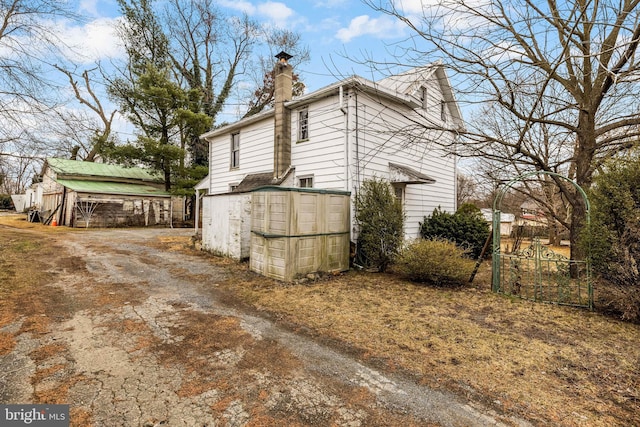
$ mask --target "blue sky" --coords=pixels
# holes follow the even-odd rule
[[[386,52],[387,46],[406,37],[409,32],[405,25],[390,17],[378,14],[358,0],[284,0],[278,1],[250,0],[218,0],[217,4],[220,9],[228,14],[237,14],[246,13],[253,19],[261,23],[289,29],[302,34],[302,44],[309,46],[312,62],[300,66],[296,71],[302,75],[309,92],[318,89],[335,81],[341,77],[357,74],[368,78],[372,77],[369,67],[344,59],[345,53],[354,58],[372,57],[381,61],[392,59]],[[86,45],[81,51],[93,53],[86,62],[117,55],[117,49],[109,34],[108,26],[120,15],[116,0],[78,0],[78,11],[90,20],[82,27],[67,28],[71,40],[82,40]],[[406,8],[421,2],[418,0],[404,0]]]
[[[359,59],[370,58],[381,62],[394,61],[388,50],[393,44],[405,39],[409,34],[408,28],[398,20],[376,12],[359,0],[216,0],[215,4],[225,15],[238,16],[245,12],[251,19],[265,25],[289,29],[301,34],[302,44],[308,46],[312,61],[300,65],[295,71],[301,75],[309,93],[338,80],[355,74],[374,80],[385,76],[373,74],[369,65],[345,58]],[[75,48],[67,50],[71,62],[76,65],[78,71],[94,68],[96,62],[107,63],[112,59],[124,57],[113,30],[114,24],[121,18],[117,0],[69,0],[85,19],[83,23],[57,23],[56,31],[65,43]],[[236,104],[229,107],[218,116],[218,121],[236,121],[246,110]],[[114,127],[123,140],[133,137],[133,130],[123,117],[117,115]],[[402,8],[408,12],[421,11],[423,0],[401,0]],[[160,3],[164,0],[155,0]]]

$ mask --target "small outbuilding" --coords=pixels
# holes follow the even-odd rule
[[[65,225],[73,227],[109,227],[170,225],[172,213],[172,195],[164,190],[164,182],[162,178],[146,169],[55,158],[48,158],[45,163],[42,174],[42,201],[40,209],[40,217],[47,222],[56,221],[58,225]]]

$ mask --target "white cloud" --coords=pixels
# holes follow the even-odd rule
[[[295,12],[283,3],[279,2],[269,2],[258,4],[258,12],[263,15],[270,19],[276,26],[281,27],[285,27],[290,26],[290,22]]]
[[[436,1],[411,0],[398,0],[394,2],[395,6],[404,14],[418,14],[422,13],[424,6],[429,6],[431,2],[431,4],[437,4]]]
[[[251,2],[242,0],[220,0],[218,3],[220,6],[243,12],[249,15],[254,15],[257,9]]]
[[[405,27],[401,22],[390,17],[384,16],[377,18],[372,18],[367,15],[362,15],[352,19],[348,27],[337,30],[336,37],[344,43],[348,43],[355,38],[366,35],[372,35],[381,38],[386,38],[399,36]]]
[[[80,0],[78,9],[80,13],[85,13],[91,16],[98,16],[98,12],[97,7],[98,0]]]
[[[221,6],[242,12],[254,17],[262,18],[269,22],[269,24],[279,27],[285,27],[290,28],[299,23],[299,18],[296,18],[295,12],[284,3],[275,1],[269,1],[261,2],[256,5],[246,0],[221,0],[217,3]]]
[[[69,60],[79,63],[92,63],[105,58],[116,58],[124,56],[124,51],[116,34],[115,28],[120,18],[99,18],[90,22],[83,26],[70,26],[59,29],[59,36],[70,48],[65,54]]]

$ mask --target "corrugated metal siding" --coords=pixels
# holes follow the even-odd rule
[[[52,158],[48,158],[47,164],[56,174],[61,175],[91,176],[96,177],[123,178],[145,181],[162,182],[162,178],[148,170],[134,167],[126,167],[101,163],[79,161],[66,159]]]

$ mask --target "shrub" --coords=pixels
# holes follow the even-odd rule
[[[442,210],[441,208],[436,208],[431,216],[424,218],[424,222],[420,223],[420,234],[422,238],[427,239],[439,238],[453,241],[458,245],[463,247],[468,250],[468,257],[478,258],[481,252],[485,242],[490,232],[490,227],[478,208],[470,204],[463,204],[454,215]]]
[[[380,179],[365,180],[355,200],[356,210],[355,219],[358,226],[358,245],[357,262],[365,266],[376,268],[380,271],[385,271],[399,251],[403,241],[404,215],[400,201],[395,196],[390,184]]]
[[[453,242],[440,238],[433,239],[420,239],[413,242],[406,247],[397,258],[395,265],[395,271],[401,275],[413,281],[430,283],[439,286],[454,286],[461,285],[467,282],[475,265],[473,261],[466,256],[466,251]]]
[[[10,195],[6,194],[0,194],[0,209],[8,209],[6,210],[14,209],[13,203]]]
[[[592,208],[591,236],[585,236],[583,241],[589,244],[593,269],[604,281],[602,286],[606,288],[598,292],[600,308],[624,319],[636,322],[640,322],[640,227],[639,223],[640,213],[640,159],[624,161],[619,159],[614,163],[609,164],[603,173],[597,175],[589,195]]]

